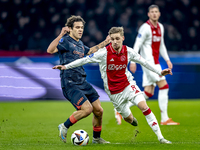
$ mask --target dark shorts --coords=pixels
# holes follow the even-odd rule
[[[72,84],[68,84],[67,87],[62,88],[63,94],[65,97],[65,98],[69,100],[74,107],[78,110],[80,109],[83,103],[87,100],[89,100],[90,103],[92,103],[98,99],[99,97],[98,93],[96,91],[88,82],[84,82],[83,84],[79,85]]]

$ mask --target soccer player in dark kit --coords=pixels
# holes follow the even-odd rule
[[[100,137],[102,128],[102,123],[103,109],[101,106],[98,93],[96,91],[86,80],[86,73],[83,67],[81,66],[72,69],[66,70],[62,70],[60,73],[61,81],[61,85],[63,93],[66,99],[70,101],[72,105],[76,108],[76,111],[72,113],[72,115],[63,123],[58,126],[59,130],[59,135],[62,141],[66,142],[67,131],[69,128],[71,126],[81,119],[86,117],[93,112],[93,138],[92,142],[102,144],[111,142],[106,141]],[[104,47],[110,43],[110,38],[111,37],[107,36],[106,40],[95,46],[91,48],[89,48],[83,44],[84,43],[80,40],[83,34],[85,22],[80,16],[72,16],[68,18],[64,28],[63,26],[60,34],[50,44],[46,52],[53,54],[54,53],[58,53],[60,60],[60,64],[63,65],[67,64],[73,61],[95,52],[99,49]]]

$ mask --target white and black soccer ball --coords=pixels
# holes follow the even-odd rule
[[[71,136],[71,140],[72,144],[76,145],[80,145],[83,146],[88,144],[89,140],[89,136],[86,131],[79,129],[81,130],[77,130],[73,132]]]

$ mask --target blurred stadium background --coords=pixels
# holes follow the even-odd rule
[[[0,101],[38,100],[41,99],[53,100],[57,99],[61,100],[64,99],[60,86],[59,71],[51,69],[54,65],[59,63],[59,59],[57,55],[50,55],[45,52],[49,44],[60,32],[66,21],[66,19],[72,15],[79,15],[83,17],[86,22],[84,34],[81,40],[89,47],[93,46],[105,39],[108,31],[113,26],[123,26],[125,30],[125,44],[132,47],[134,43],[138,28],[141,24],[147,20],[147,9],[149,5],[156,4],[160,7],[161,15],[160,22],[165,26],[165,43],[169,53],[171,60],[174,65],[173,72],[173,76],[166,76],[170,87],[169,96],[170,99],[195,99],[200,98],[200,92],[197,91],[200,89],[200,41],[200,15],[199,11],[200,5],[197,0],[106,0],[56,0],[52,1],[46,0],[0,0]],[[97,90],[101,95],[100,100],[104,101],[109,100],[103,89],[103,84],[97,64],[85,65],[87,74],[87,80],[94,85]],[[137,83],[141,89],[142,73],[140,65],[134,75]],[[162,58],[159,59],[164,69],[166,65]],[[151,98],[156,99],[157,95]]]

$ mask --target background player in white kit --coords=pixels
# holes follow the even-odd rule
[[[98,62],[100,68],[101,76],[104,82],[104,88],[117,111],[123,116],[124,120],[134,126],[138,125],[136,118],[134,118],[128,106],[128,102],[130,101],[136,105],[143,113],[149,125],[157,136],[160,143],[170,144],[172,143],[164,138],[161,132],[156,118],[151,109],[147,106],[145,98],[133,79],[133,77],[127,68],[128,62],[132,61],[136,62],[144,66],[153,71],[161,76],[163,75],[172,74],[171,69],[166,69],[162,71],[155,68],[144,59],[136,52],[131,48],[123,45],[124,37],[124,32],[123,27],[114,27],[109,30],[109,34],[111,39],[111,44],[99,50],[99,51],[84,58],[79,59],[70,63],[66,65],[58,65],[53,67],[53,69],[58,69],[63,70],[72,68],[77,67],[83,65],[87,63],[93,63]]]
[[[157,69],[161,70],[161,67],[159,61],[159,54],[163,57],[166,62],[168,66],[171,70],[173,66],[169,58],[164,42],[164,29],[163,25],[159,22],[158,21],[160,14],[159,7],[156,5],[151,5],[148,9],[148,14],[149,20],[140,27],[138,33],[134,46],[134,51],[139,52],[142,57],[148,61],[152,62]],[[143,74],[143,81],[142,86],[144,87],[144,91],[143,93],[146,99],[151,98],[154,94],[155,87],[157,84],[159,88],[158,99],[159,106],[161,113],[161,125],[178,125],[181,123],[175,122],[170,118],[169,119],[167,110],[168,104],[168,95],[169,87],[165,77],[164,76],[160,76],[157,74],[149,70],[142,66]],[[115,117],[117,120],[118,124],[121,124],[121,118],[122,118],[119,113],[115,110]],[[130,63],[130,70],[134,73],[136,69],[136,65],[134,62]],[[130,107],[134,105],[135,104],[129,103]]]

